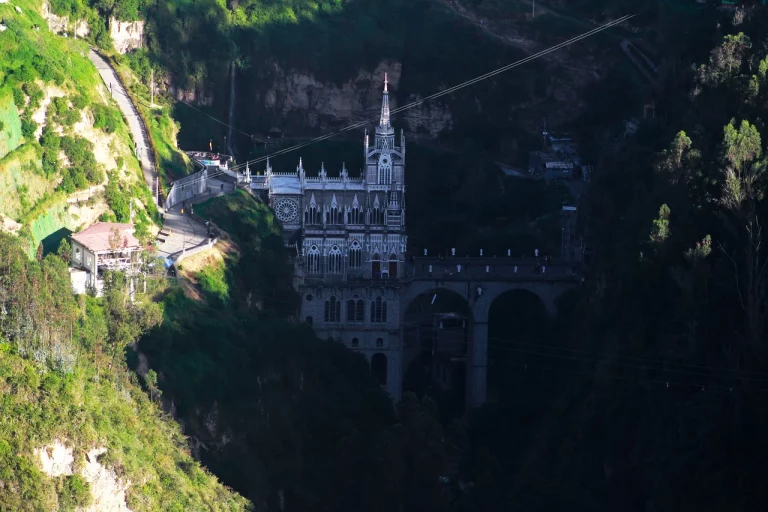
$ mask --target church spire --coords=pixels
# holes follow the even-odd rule
[[[380,123],[376,133],[379,135],[390,135],[394,134],[394,130],[391,125],[390,118],[390,112],[388,92],[388,77],[385,72],[384,85],[383,98],[382,102]]]

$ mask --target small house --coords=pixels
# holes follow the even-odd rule
[[[71,267],[86,272],[85,284],[98,290],[102,273],[109,270],[118,270],[131,274],[140,267],[140,253],[143,249],[139,241],[134,237],[134,225],[129,223],[118,223],[98,222],[92,226],[71,236]],[[79,286],[82,277],[77,279]],[[73,287],[75,283],[73,278]]]

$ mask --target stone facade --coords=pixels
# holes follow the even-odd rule
[[[398,283],[405,270],[406,235],[405,214],[405,138],[402,132],[397,146],[395,132],[391,124],[386,76],[380,122],[372,145],[366,132],[364,143],[365,167],[360,177],[351,177],[344,166],[337,176],[329,176],[323,165],[317,177],[308,177],[300,161],[295,173],[274,172],[268,162],[264,180],[270,202],[283,226],[286,239],[296,250],[297,287],[301,295],[301,318],[312,325],[318,335],[340,341],[366,355],[374,373],[395,401],[401,396],[402,354],[400,331],[400,288]]]

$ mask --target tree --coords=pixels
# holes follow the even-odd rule
[[[729,250],[722,246],[732,265],[739,303],[746,316],[746,335],[751,349],[756,350],[762,345],[764,328],[768,304],[766,300],[766,289],[768,277],[768,256],[764,255],[763,240],[763,223],[759,214],[758,203],[763,199],[765,192],[766,160],[760,158],[762,152],[760,134],[755,126],[743,119],[737,131],[733,121],[724,128],[722,156],[723,187],[719,198],[725,225],[734,238],[734,248]]]

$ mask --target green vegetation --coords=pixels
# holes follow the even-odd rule
[[[46,23],[39,14],[40,1],[19,0],[20,13],[10,4],[0,5],[0,15],[9,27],[3,34],[0,49],[0,120],[3,124],[0,141],[0,212],[23,224],[22,235],[35,237],[27,241],[33,249],[48,235],[41,227],[46,226],[55,232],[64,227],[71,230],[82,227],[81,213],[69,213],[66,201],[67,195],[106,182],[107,170],[113,166],[109,159],[121,160],[123,164],[118,170],[110,172],[109,180],[118,182],[124,199],[110,201],[120,211],[108,214],[125,219],[129,218],[127,203],[138,197],[145,208],[136,203],[135,209],[141,225],[140,232],[147,233],[149,222],[160,220],[148,190],[135,184],[143,184],[143,177],[131,150],[130,138],[118,110],[111,104],[104,104],[102,95],[103,83],[87,57],[88,44],[80,40],[57,36],[46,30],[34,30],[36,25],[44,27]],[[83,117],[83,109],[90,110],[96,128],[104,132],[103,137],[92,136],[90,126],[75,126]],[[53,9],[64,9],[71,14],[80,12],[81,2],[59,2]],[[42,119],[38,117],[40,107],[47,96],[51,99]],[[109,151],[95,151],[98,145],[109,146]],[[37,141],[41,124],[45,125]]]
[[[118,109],[110,106],[99,105],[97,104],[91,108],[94,118],[94,127],[103,129],[107,133],[114,133],[122,123],[121,115]]]
[[[80,475],[75,474],[65,477],[61,492],[59,494],[59,509],[63,511],[73,511],[80,507],[86,507],[92,503],[92,497],[89,483]]]
[[[442,468],[455,463],[449,444],[460,437],[461,427],[450,433],[440,425],[434,402],[407,395],[395,416],[391,403],[371,375],[367,361],[337,342],[318,340],[308,326],[289,320],[297,301],[291,300],[290,273],[275,219],[269,209],[244,192],[196,205],[196,211],[230,232],[239,250],[225,259],[226,267],[218,264],[194,275],[203,298],[192,298],[180,288],[171,289],[164,299],[163,324],[141,340],[139,347],[158,376],[157,383],[165,398],[172,400],[189,433],[201,441],[200,459],[222,478],[252,500],[258,508],[281,508],[285,510],[444,510],[452,495],[439,480]],[[148,375],[148,388],[153,394],[154,378]]]
[[[246,503],[216,482],[188,454],[185,441],[177,426],[168,420],[144,393],[122,362],[123,351],[135,338],[158,322],[162,314],[160,307],[141,295],[134,305],[129,301],[127,281],[118,274],[108,277],[104,298],[73,297],[66,262],[51,254],[40,261],[28,259],[14,238],[0,233],[0,307],[5,313],[0,324],[0,385],[4,398],[0,406],[0,478],[5,483],[0,488],[0,508],[4,510],[54,510],[57,503],[61,510],[71,510],[90,501],[89,484],[78,474],[58,480],[46,476],[38,468],[34,451],[58,439],[66,442],[75,453],[75,470],[81,466],[85,451],[104,445],[109,451],[98,461],[132,483],[127,492],[127,504],[133,510],[246,510]],[[150,281],[147,292],[157,293],[159,284]]]

